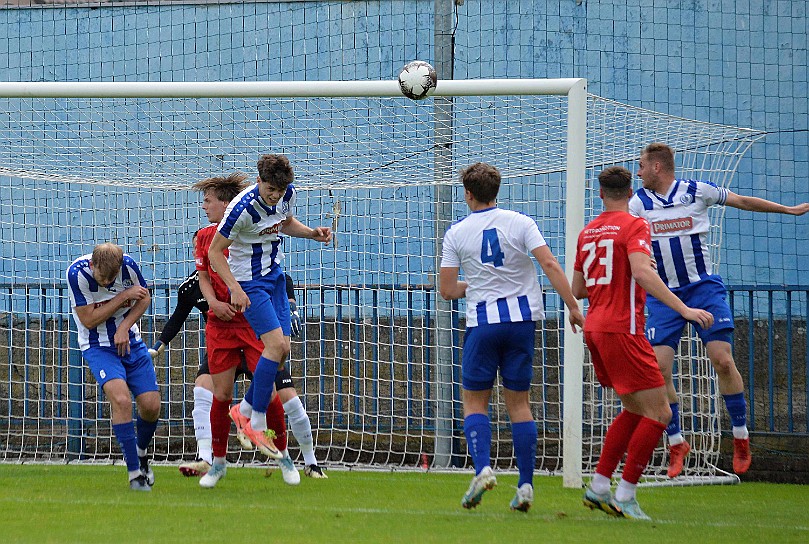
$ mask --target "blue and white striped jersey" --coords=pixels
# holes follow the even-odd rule
[[[120,324],[128,314],[133,301],[129,301],[115,312],[106,322],[90,330],[82,324],[76,312],[76,308],[92,304],[96,307],[102,306],[121,292],[134,285],[138,284],[144,287],[148,287],[136,262],[129,255],[124,254],[122,267],[112,284],[108,286],[99,285],[93,276],[90,266],[92,255],[88,254],[78,258],[68,267],[66,275],[73,316],[77,326],[78,332],[79,347],[83,351],[91,347],[108,346],[114,346],[114,336]],[[142,340],[137,324],[133,324],[129,331],[130,343]]]
[[[704,279],[713,274],[712,264],[707,243],[707,236],[710,226],[708,208],[715,204],[725,205],[728,194],[728,190],[708,182],[688,180],[675,180],[667,195],[661,195],[653,191],[642,188],[638,189],[630,201],[629,208],[633,215],[644,218],[649,222],[651,230],[652,252],[656,260],[658,273],[664,282],[673,290]]]
[[[280,264],[284,256],[279,248],[281,241],[279,234],[282,221],[293,216],[292,210],[296,200],[296,192],[293,186],[289,185],[286,192],[277,205],[271,207],[265,204],[259,194],[258,186],[255,185],[244,190],[231,201],[218,228],[218,232],[233,243],[229,247],[228,263],[235,279],[240,282],[258,279],[268,273],[273,265]]]
[[[534,220],[520,213],[494,207],[474,212],[451,226],[444,235],[441,268],[462,268],[468,286],[466,291],[467,307],[467,327],[488,324],[539,320],[544,318],[541,293],[536,268],[530,252],[547,244]]]

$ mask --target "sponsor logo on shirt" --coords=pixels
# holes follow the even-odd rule
[[[279,232],[280,228],[280,223],[279,223],[264,229],[258,234],[261,235],[275,235]]]
[[[98,308],[104,306],[113,299],[109,299],[104,301],[96,302],[93,305],[94,308]],[[121,305],[121,308],[128,308],[132,306],[134,300],[130,299]]]
[[[689,217],[681,218],[652,222],[652,234],[663,234],[680,231],[686,231],[693,228],[693,220],[690,216]]]

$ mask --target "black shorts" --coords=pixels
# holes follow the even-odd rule
[[[280,390],[286,388],[294,388],[294,384],[287,365],[276,373],[275,384],[276,390]],[[244,375],[249,381],[253,378],[252,373],[248,370],[246,361],[243,358],[236,371],[236,379]],[[196,377],[198,378],[202,375],[210,374],[208,365],[207,352],[203,357],[202,362],[198,370]]]

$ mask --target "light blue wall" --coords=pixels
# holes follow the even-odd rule
[[[742,163],[732,188],[739,192],[791,204],[809,200],[809,139],[809,99],[807,95],[807,10],[805,1],[764,0],[583,0],[468,0],[457,9],[455,77],[587,77],[590,92],[637,106],[709,122],[753,127],[769,132]],[[0,80],[149,80],[153,81],[347,79],[391,79],[402,64],[415,58],[432,60],[433,0],[260,3],[80,8],[0,9]],[[756,215],[732,209],[727,210],[721,272],[729,283],[806,283],[799,273],[809,268],[809,218]]]

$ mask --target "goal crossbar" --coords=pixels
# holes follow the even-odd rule
[[[0,83],[0,97],[7,98],[237,98],[270,97],[389,97],[402,96],[396,80],[379,81],[275,81],[253,82],[8,82]],[[586,80],[581,78],[562,78],[558,79],[505,79],[439,80],[432,97],[467,96],[544,95],[565,95],[572,89],[586,86]]]

